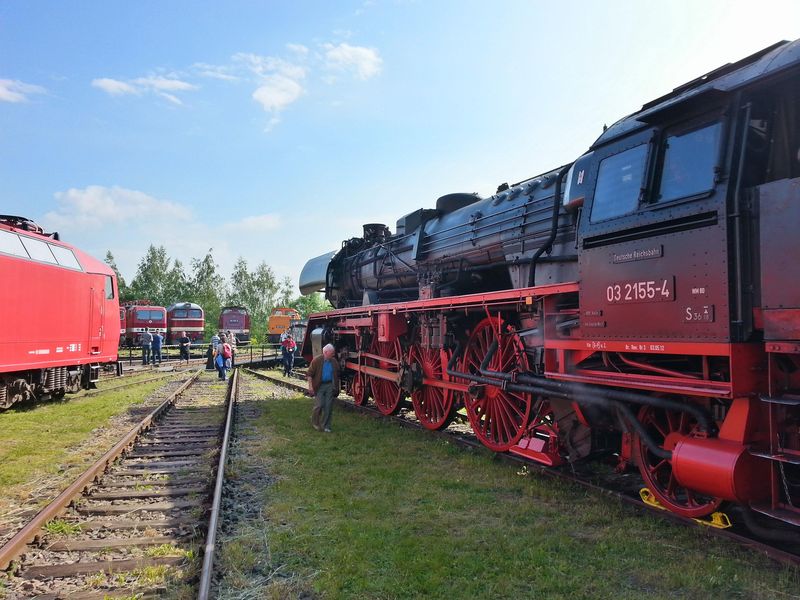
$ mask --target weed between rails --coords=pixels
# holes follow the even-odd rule
[[[276,483],[260,496],[266,521],[263,541],[256,535],[237,551],[269,561],[268,569],[314,585],[315,592],[330,598],[445,598],[456,597],[639,598],[644,595],[691,598],[747,597],[762,598],[795,594],[800,580],[799,570],[777,567],[764,558],[692,530],[677,527],[566,482],[528,475],[527,470],[499,465],[488,451],[465,451],[422,432],[411,431],[340,410],[334,412],[334,435],[321,435],[309,427],[310,400],[296,399],[268,399],[255,426],[261,441],[260,454]]]

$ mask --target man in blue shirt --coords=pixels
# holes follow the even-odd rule
[[[308,368],[307,377],[310,395],[315,398],[315,404],[312,414],[312,426],[319,431],[330,433],[333,401],[339,394],[340,387],[339,378],[339,365],[335,357],[335,348],[331,343],[323,348],[322,354],[314,358]]]
[[[152,341],[151,345],[152,349],[152,364],[155,365],[156,363],[161,364],[162,354],[162,347],[163,337],[158,331],[154,331],[152,337]]]

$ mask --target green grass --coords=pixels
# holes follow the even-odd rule
[[[140,386],[109,391],[83,397],[67,396],[61,401],[32,404],[6,411],[0,417],[0,498],[8,493],[8,487],[28,482],[36,478],[64,470],[64,462],[70,460],[70,450],[89,439],[93,430],[106,424],[110,418],[139,403],[154,390],[166,383],[167,379],[143,384]]]
[[[263,456],[278,482],[263,492],[264,511],[268,522],[266,547],[271,551],[270,567],[290,578],[301,578],[324,598],[726,598],[799,598],[800,576],[797,570],[779,567],[764,558],[694,530],[674,525],[563,481],[540,477],[494,461],[490,452],[467,452],[424,432],[412,431],[340,410],[334,412],[333,435],[318,434],[309,427],[310,400],[302,399],[265,401],[265,410],[257,425],[263,437]]]
[[[59,519],[55,519],[48,522],[43,528],[50,534],[67,536],[76,535],[82,532],[79,524]]]

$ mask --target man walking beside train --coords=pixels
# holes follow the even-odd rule
[[[151,350],[151,346],[153,337],[146,326],[141,334],[140,340],[142,351],[142,364],[146,366],[149,363]]]
[[[312,413],[312,425],[316,430],[331,433],[331,423],[333,400],[338,397],[340,388],[339,375],[339,363],[334,357],[336,348],[331,344],[327,344],[323,349],[322,354],[315,357],[310,364],[307,373],[308,388],[311,396],[315,398],[315,403]]]

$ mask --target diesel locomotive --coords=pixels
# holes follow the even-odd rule
[[[116,364],[121,325],[117,283],[114,272],[106,264],[59,240],[58,234],[45,234],[40,226],[23,217],[0,215],[0,359],[0,411],[17,402],[46,397],[59,398],[68,393],[91,387],[99,378],[102,366]]]
[[[450,194],[399,219],[393,234],[384,224],[365,224],[362,236],[344,241],[340,250],[308,261],[300,277],[303,294],[323,290],[335,310],[310,316],[302,353],[309,359],[327,342],[335,345],[349,393],[358,405],[371,399],[383,414],[396,413],[408,397],[419,422],[429,429],[445,428],[459,410],[465,411],[476,437],[492,451],[515,453],[552,466],[616,453],[620,468],[637,467],[644,483],[643,496],[684,517],[711,519],[725,502],[755,525],[800,527],[800,221],[800,41],[781,42],[678,87],[607,128],[587,151],[573,162],[512,185],[502,184],[494,195]]]

